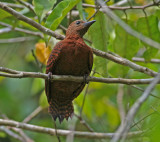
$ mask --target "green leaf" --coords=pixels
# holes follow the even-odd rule
[[[158,8],[155,13],[158,18],[160,19],[160,10]]]
[[[48,17],[46,21],[45,26],[49,28],[54,31],[56,29],[63,19],[67,14],[80,0],[66,0],[61,2],[53,9],[52,13],[48,16]]]
[[[42,21],[48,11],[52,9],[54,5],[57,1],[58,0],[34,0],[33,2],[34,6],[34,10],[38,17],[40,22]]]
[[[37,94],[44,86],[44,80],[41,80],[37,78],[34,78],[32,85],[32,89],[31,90],[32,94]]]
[[[123,30],[119,25],[116,25],[115,32],[116,37],[115,38],[112,43],[114,52],[121,56],[125,58],[130,59],[138,52],[140,46],[139,45],[139,40],[136,38],[132,36],[125,32],[124,28]],[[127,73],[129,70],[129,68],[127,67],[125,67],[121,65],[115,65],[114,63],[110,63],[109,66],[109,70],[108,70],[110,74],[114,77],[126,77]],[[129,25],[133,25],[133,22],[129,21],[128,22]]]
[[[80,18],[84,20],[83,17],[83,12],[82,1],[80,1],[77,5],[77,10],[78,8]]]
[[[7,135],[3,132],[0,132],[0,136],[1,138],[5,138],[6,136]]]
[[[137,22],[137,30],[144,35],[158,42],[160,42],[160,32],[158,28],[158,18],[156,16],[152,15],[153,16],[149,16],[146,18],[147,17],[140,18]],[[149,46],[142,42],[142,43],[146,48],[146,50],[143,55],[146,60],[150,60],[152,58],[157,54],[158,50],[159,49],[152,48],[154,47]]]
[[[12,16],[12,15],[2,9],[0,9],[1,17],[0,15],[0,20],[1,20],[7,17]]]
[[[40,97],[39,102],[40,106],[44,108],[48,107],[47,95],[46,97],[45,92],[44,90]]]
[[[95,17],[96,22],[91,26],[88,33],[90,37],[94,47],[97,49],[99,49],[103,51],[107,51],[107,46],[109,37],[107,33],[106,17],[105,16],[102,12],[98,12]],[[94,62],[96,66],[96,71],[100,73],[104,76],[108,75],[107,74],[107,60],[102,58],[96,57],[94,58]]]
[[[113,62],[108,62],[108,72],[111,77],[122,77],[120,78],[125,77],[126,77],[129,70],[129,67],[124,66],[119,64],[117,64]]]
[[[119,55],[125,58],[130,59],[134,56],[135,56],[135,55],[139,49],[139,40],[136,38],[128,34],[118,25],[116,25],[116,27],[115,31],[116,37],[114,41],[113,42],[113,47],[115,52]]]

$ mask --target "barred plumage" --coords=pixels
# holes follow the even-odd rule
[[[82,38],[85,33],[88,29],[95,21],[85,22],[81,20],[77,20],[80,22],[75,21],[70,25],[68,29],[66,34],[66,38],[58,43],[57,44],[52,51],[47,63],[46,72],[47,74],[50,73],[57,75],[67,75],[82,76],[89,75],[91,71],[93,63],[93,54],[91,49],[85,43]],[[85,85],[85,82],[80,83],[68,81],[67,82],[59,81],[54,81],[52,82],[46,79],[45,84],[45,89],[49,105],[49,112],[54,120],[58,118],[61,123],[66,117],[67,121],[69,117],[71,117],[74,111],[72,102],[80,93],[83,89]]]

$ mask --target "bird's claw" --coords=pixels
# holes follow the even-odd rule
[[[83,77],[85,85],[86,84],[88,84],[90,82],[87,80],[88,74],[85,74]]]
[[[52,72],[49,72],[48,75],[48,80],[50,81],[51,80]]]

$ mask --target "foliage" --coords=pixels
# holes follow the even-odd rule
[[[1,25],[0,26],[0,65],[11,69],[38,72],[45,72],[45,64],[51,50],[50,49],[59,41],[46,35],[43,38],[22,32],[13,30],[16,27],[29,30],[35,32],[39,32],[38,30],[27,24],[18,20],[13,16],[0,8],[0,22],[3,22],[12,25],[12,30],[8,32],[4,32],[6,27]],[[29,78],[23,79],[18,79],[4,78],[0,77],[0,118],[4,113],[10,119],[21,121],[31,113],[39,106],[43,107],[43,110],[29,123],[47,127],[54,127],[52,120],[47,110],[47,104],[44,89],[44,80],[40,79],[33,79]],[[114,21],[108,17],[100,10],[93,19],[97,20],[96,21],[85,36],[85,38],[91,40],[92,43],[86,41],[87,44],[97,49],[107,52],[112,52],[118,56],[126,58],[130,60],[134,57],[140,57],[144,58],[146,62],[135,62],[138,64],[149,68],[157,72],[160,70],[160,64],[150,63],[149,61],[154,58],[160,59],[159,50],[150,46],[129,34]],[[82,113],[82,118],[97,132],[114,132],[120,124],[120,116],[119,107],[117,101],[117,95],[119,92],[119,84],[113,84],[95,83],[89,83],[89,87]],[[70,22],[80,18],[86,20],[95,13],[95,9],[86,7],[82,5],[82,1],[78,0],[32,0],[24,0],[34,6],[34,12],[25,7],[23,8],[14,8],[15,10],[36,21],[48,28],[54,31],[60,29],[59,24],[68,27]],[[160,43],[160,8],[153,6],[144,10],[142,9],[132,9],[124,11],[120,10],[113,11],[131,27],[146,36]],[[146,132],[142,136],[135,139],[130,139],[131,142],[142,141],[155,142],[159,139],[160,125],[159,116],[160,106],[159,99],[151,96],[143,105],[134,119],[133,123],[138,122],[137,126],[132,127],[130,131],[134,131],[145,130]],[[139,79],[150,78],[150,77],[142,73],[135,71],[128,67],[94,55],[94,76],[98,77],[129,78]],[[123,90],[123,99],[122,103],[126,113],[132,105],[142,93],[142,92],[129,85],[124,85]],[[50,142],[54,140],[56,141],[56,137],[38,133],[26,132],[29,137],[35,141],[41,142],[46,141]],[[85,88],[79,97],[74,102],[75,113],[79,114],[81,109],[82,103],[86,88]],[[57,122],[57,128],[64,129],[68,129],[73,123],[74,117],[68,121],[64,121],[61,125]],[[0,131],[0,141],[16,142],[16,140],[4,133]],[[136,0],[131,2],[132,6],[141,6],[150,3],[150,0]],[[75,124],[75,130],[83,131],[87,131],[89,130],[85,127],[77,120]],[[158,85],[152,93],[158,97],[160,93],[160,86]],[[96,5],[95,1],[84,0],[84,4],[89,4]],[[75,142],[85,142],[86,138],[75,138]],[[10,0],[0,0],[3,2],[18,4],[20,3]],[[39,63],[39,66],[36,62],[32,52],[31,53],[32,48]],[[81,13],[78,15],[74,15],[70,17],[69,11],[73,14],[75,11]],[[148,85],[138,85],[140,88],[145,89]],[[49,42],[48,48],[45,47],[46,38]],[[113,5],[116,1],[111,0],[108,4]],[[17,41],[19,37],[25,40],[21,41]],[[124,6],[130,6],[127,2]],[[56,31],[62,35],[62,31]],[[100,141],[98,140],[86,140],[89,141]],[[64,136],[61,140],[65,141]],[[51,13],[47,13],[51,10]]]

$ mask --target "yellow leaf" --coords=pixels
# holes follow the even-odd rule
[[[95,9],[93,8],[85,8],[85,12],[89,15],[85,18],[89,19],[95,12]],[[93,5],[95,4],[94,0],[85,0],[85,3]],[[94,18],[90,19],[93,20],[93,19]]]
[[[85,0],[85,3],[94,5],[95,1],[93,0]]]
[[[5,77],[0,76],[0,83]]]
[[[134,1],[138,4],[145,5],[146,3],[146,1],[144,0],[136,0]]]
[[[47,48],[44,42],[42,43],[38,43],[35,45],[36,49],[36,54],[37,58],[41,63],[46,64],[47,64],[47,61],[51,52],[51,50],[49,46]]]

